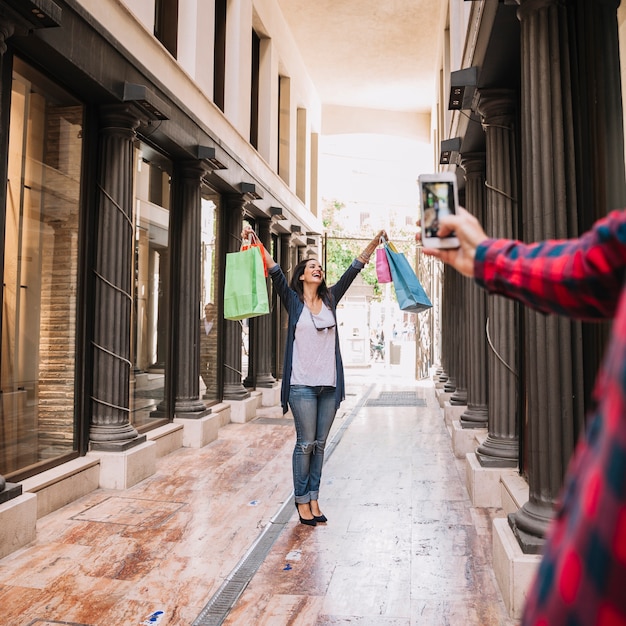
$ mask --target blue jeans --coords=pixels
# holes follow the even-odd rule
[[[313,387],[293,384],[290,388],[289,403],[294,419],[296,431],[296,442],[292,458],[295,501],[299,503],[306,503],[312,500],[318,500],[320,483],[324,456],[325,444],[336,413],[335,402],[335,387],[319,386]]]

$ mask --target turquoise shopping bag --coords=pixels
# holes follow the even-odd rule
[[[384,248],[388,260],[395,292],[400,309],[409,312],[415,313],[432,308],[432,304],[415,273],[404,254],[396,250],[392,243],[387,243]]]

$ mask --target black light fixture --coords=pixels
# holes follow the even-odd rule
[[[301,226],[297,224],[292,224],[290,228],[291,233],[294,234],[302,234],[301,231]]]
[[[454,138],[448,139],[441,142],[440,157],[439,163],[443,165],[451,163],[452,159],[452,153],[456,153],[460,152],[461,146],[461,139],[459,136]]]
[[[451,72],[450,87],[450,97],[448,107],[449,110],[457,110],[470,109],[476,88],[477,84],[478,68],[474,65],[473,67],[462,69],[457,71]]]
[[[62,10],[61,7],[51,0],[4,0],[0,5],[0,14],[4,14],[4,9],[12,10],[27,22],[29,28],[42,28],[57,27],[61,25]]]
[[[197,159],[208,162],[214,170],[219,169],[217,170],[227,169],[227,166],[220,162],[216,155],[216,151],[215,147],[209,146],[197,145],[195,149],[195,155]]]
[[[283,213],[283,211],[282,207],[272,206],[269,209],[271,218],[277,220],[285,220],[287,219]]]
[[[255,199],[260,199],[263,197],[256,190],[256,186],[254,183],[242,182],[239,185],[239,190],[243,195],[247,195]]]
[[[122,96],[123,102],[134,102],[153,120],[169,120],[170,112],[169,106],[145,85],[124,82]]]

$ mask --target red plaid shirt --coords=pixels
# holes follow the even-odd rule
[[[475,261],[476,281],[491,292],[514,298],[537,310],[585,320],[614,319],[611,339],[594,389],[594,405],[589,412],[586,435],[579,442],[568,469],[561,496],[545,544],[543,557],[537,575],[528,595],[522,622],[522,626],[626,626],[626,291],[623,287],[626,268],[626,210],[613,212],[578,239],[542,242],[528,245],[508,240],[488,240],[478,248]]]

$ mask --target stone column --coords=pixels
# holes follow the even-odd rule
[[[487,313],[483,332],[487,326],[490,348],[488,352],[489,392],[488,437],[476,450],[478,461],[485,467],[516,467],[518,463],[519,447],[518,429],[519,421],[519,304],[499,296],[488,298]],[[487,161],[486,167],[488,184],[485,222],[485,230],[493,237],[518,239],[518,171],[515,129],[516,106],[514,92],[502,90],[481,90],[478,108],[486,135]]]
[[[467,409],[460,417],[460,423],[463,428],[484,428],[488,422],[487,345],[485,333],[486,307],[486,293],[473,281],[464,281],[467,294],[467,306],[466,337],[467,355],[466,360],[468,387],[467,398]],[[466,209],[484,224],[485,212],[485,153],[463,154],[461,164],[465,172],[466,184],[465,188],[466,202]]]
[[[92,450],[107,450],[122,451],[145,441],[145,435],[140,436],[130,423],[129,403],[131,318],[133,293],[132,261],[134,252],[133,201],[134,149],[135,131],[141,120],[140,112],[132,105],[106,105],[101,108],[101,118],[97,188],[97,211],[96,254],[94,270],[95,288],[92,387],[90,444]]]
[[[264,315],[256,318],[256,347],[255,351],[256,357],[256,370],[255,386],[263,388],[271,388],[276,384],[276,380],[272,374],[271,368],[272,360],[272,321],[273,315],[270,311],[270,315]],[[271,250],[270,220],[259,220],[259,238],[261,242],[267,250]],[[266,282],[269,289],[269,276]]]
[[[176,272],[174,295],[172,304],[173,312],[173,326],[175,330],[174,381],[175,396],[174,413],[177,418],[201,418],[211,412],[200,398],[199,376],[200,372],[200,342],[199,323],[202,316],[200,306],[201,288],[201,181],[208,168],[200,161],[195,160],[180,164],[176,169],[173,184],[173,205],[177,214],[173,217],[177,226],[173,243]]]
[[[280,380],[284,375],[284,354],[287,341],[288,327],[288,315],[279,298],[275,297],[275,302],[277,321],[277,326],[276,333],[278,346],[277,347],[277,369],[276,374]],[[288,281],[291,276],[291,271],[294,266],[291,252],[290,239],[290,235],[282,234],[279,239],[279,254],[275,258]]]
[[[617,0],[564,3],[558,0],[520,0],[522,80],[521,89],[523,177],[522,238],[527,241],[577,236],[593,215],[588,207],[595,205],[601,211],[607,210],[602,198],[623,196],[624,154],[617,154],[611,134],[623,134],[621,101],[607,85],[620,84],[617,31]],[[584,428],[584,396],[589,384],[583,325],[555,316],[546,316],[524,309],[524,358],[527,387],[526,464],[530,490],[530,501],[508,519],[525,552],[538,552],[557,496],[561,488],[565,469],[579,435]],[[602,171],[615,157],[619,162],[611,165],[619,190],[611,191]],[[602,106],[608,94],[610,106]]]
[[[456,386],[450,397],[450,404],[456,406],[467,405],[467,368],[468,348],[467,344],[468,338],[468,318],[467,314],[468,306],[468,283],[458,273],[454,278],[454,299],[452,303],[453,327],[456,340],[451,347],[454,366],[454,381]]]
[[[444,383],[444,391],[451,394],[456,388],[456,360],[454,351],[457,338],[457,323],[455,305],[456,284],[459,278],[456,271],[444,265],[443,274],[442,299],[442,363],[443,371],[440,377],[440,381]]]
[[[224,388],[223,399],[228,400],[243,400],[250,397],[250,393],[243,384],[242,375],[242,328],[240,322],[235,320],[224,320],[224,370],[223,374]],[[224,243],[224,248],[226,253],[239,251],[241,246],[241,233],[243,222],[244,208],[247,202],[245,195],[232,195],[224,198],[224,214],[222,235]]]

